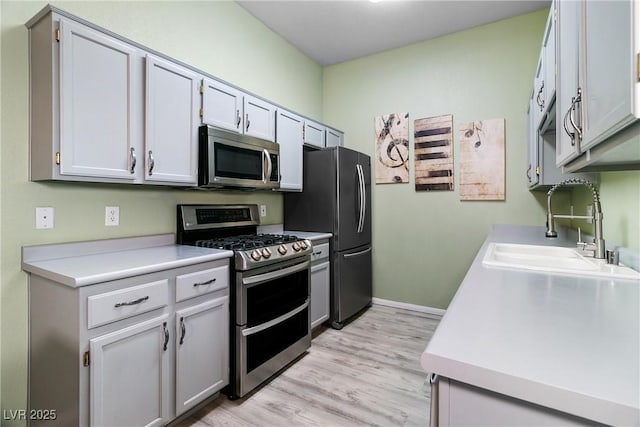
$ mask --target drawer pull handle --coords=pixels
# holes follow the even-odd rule
[[[144,296],[146,297],[143,297],[133,301],[117,303],[113,306],[116,308],[118,308],[124,306],[128,306],[140,304],[148,300],[149,298],[149,296]]]
[[[196,283],[193,284],[193,287],[204,286],[214,283],[214,282],[218,279],[214,278],[209,280],[208,281]]]
[[[186,329],[183,316],[180,318],[180,322],[181,334],[179,344],[182,345],[184,341],[184,338],[186,334]]]
[[[167,326],[167,322],[163,322],[164,336],[163,352],[164,351],[168,350],[167,349],[169,338],[169,332]]]

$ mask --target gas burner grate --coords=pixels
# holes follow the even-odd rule
[[[242,235],[219,238],[198,240],[195,242],[195,246],[219,249],[239,251],[242,250],[248,250],[287,243],[295,242],[300,240],[297,236],[291,235],[263,234],[256,235]]]

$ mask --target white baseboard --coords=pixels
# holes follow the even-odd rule
[[[423,313],[430,317],[437,319],[441,319],[446,311],[442,309],[418,305],[377,298],[373,297],[371,303],[380,305],[385,306],[404,309],[418,312]]]

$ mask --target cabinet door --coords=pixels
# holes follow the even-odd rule
[[[326,147],[343,146],[344,144],[344,134],[336,130],[330,128],[326,128]]]
[[[275,107],[271,104],[249,95],[244,95],[244,133],[252,136],[274,142],[275,140]]]
[[[243,93],[235,88],[213,80],[204,79],[202,83],[203,87],[202,100],[202,123],[232,131],[242,133],[243,127]]]
[[[552,3],[546,26],[543,40],[544,70],[544,94],[545,110],[549,109],[555,98],[556,62],[556,24],[555,3]]]
[[[329,261],[311,266],[311,329],[321,324],[329,318],[329,306],[330,284],[330,265]]]
[[[541,51],[534,79],[534,95],[535,107],[533,111],[534,117],[534,125],[537,129],[539,127],[544,116],[543,112],[545,107],[544,80],[544,53],[545,52]]]
[[[276,141],[280,146],[280,171],[281,175],[280,188],[282,190],[302,191],[303,177],[302,171],[303,163],[303,118],[284,110],[278,110],[276,117],[277,125],[277,137]]]
[[[176,311],[176,415],[180,414],[215,393],[228,383],[229,361],[229,320],[228,295],[195,306]]]
[[[312,121],[306,120],[304,127],[304,143],[320,148],[325,148],[325,136],[326,128],[319,124]]]
[[[146,60],[146,106],[145,159],[145,180],[158,182],[191,185],[197,185],[197,164],[199,91],[198,93],[199,78],[197,74],[185,68],[148,54]]]
[[[582,70],[584,117],[584,136],[582,146],[583,150],[590,148],[631,122],[635,119],[633,108],[634,87],[635,81],[634,77],[633,22],[633,1],[594,1],[590,0],[583,3],[584,40]]]
[[[159,426],[169,421],[169,390],[171,374],[169,367],[168,346],[169,337],[168,314],[89,340],[91,358],[90,373],[90,418],[92,426]]]
[[[558,1],[557,6],[557,65],[558,78],[556,82],[556,120],[558,131],[556,146],[556,165],[561,166],[579,155],[579,145],[578,136],[572,126],[569,119],[572,113],[577,125],[580,119],[579,108],[572,110],[572,101],[577,95],[579,86],[578,79],[579,47],[579,25],[581,5],[578,1]],[[573,132],[574,138],[570,137]]]
[[[538,156],[538,128],[535,123],[537,116],[535,112],[538,107],[534,100],[535,92],[534,90],[529,102],[528,119],[528,161],[526,174],[529,187],[532,187],[538,184],[538,180],[539,176],[537,172],[539,163]]]
[[[60,174],[67,175],[113,178],[131,180],[136,178],[136,150],[139,145],[134,140],[134,128],[136,124],[132,117],[142,92],[134,70],[136,55],[135,49],[108,36],[73,22],[60,20]]]

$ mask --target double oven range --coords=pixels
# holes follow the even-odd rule
[[[177,205],[177,243],[181,244],[232,250],[234,254],[231,264],[230,311],[230,384],[225,391],[231,400],[243,396],[282,369],[306,351],[311,345],[310,320],[310,257],[313,248],[310,241],[287,235],[256,234],[259,221],[257,205]]]

